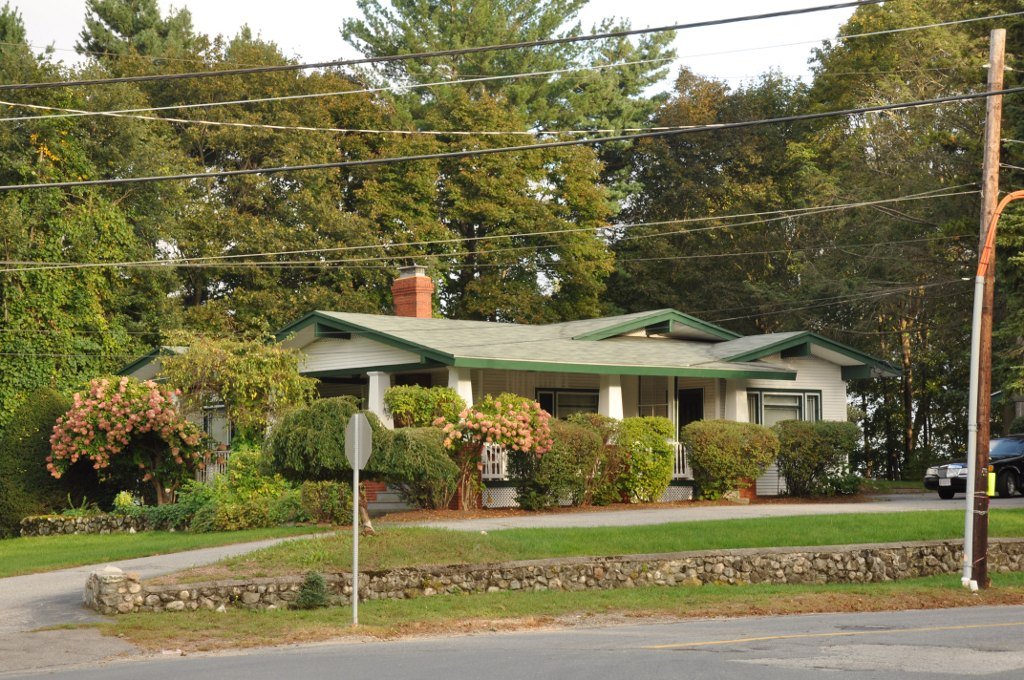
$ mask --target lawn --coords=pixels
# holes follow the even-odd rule
[[[359,628],[352,629],[350,607],[305,611],[283,610],[267,611],[229,610],[224,613],[207,612],[142,614],[119,617],[112,623],[98,625],[105,634],[119,636],[146,649],[196,651],[314,642],[349,636],[388,638],[410,635],[448,635],[560,625],[597,624],[644,618],[667,619],[857,611],[878,611],[1024,603],[1024,573],[994,574],[992,589],[974,594],[961,587],[957,574],[902,581],[869,584],[652,587],[603,591],[566,592],[554,591],[485,594],[361,602]]]
[[[142,532],[134,534],[69,535],[38,537],[28,537],[0,540],[0,577],[4,577],[120,560],[272,538],[304,534],[322,530],[316,527],[276,527],[243,531],[194,534],[185,532]]]
[[[480,563],[567,556],[603,556],[701,550],[795,546],[815,546],[962,538],[964,515],[959,511],[874,513],[692,522],[628,527],[540,529],[518,529],[480,533],[411,527],[384,527],[377,535],[360,540],[360,566],[367,570],[426,564]],[[159,582],[170,583],[304,573],[308,571],[333,572],[349,570],[351,562],[351,537],[345,532],[297,543],[287,543],[161,578]],[[994,537],[1024,537],[1024,509],[991,511],[990,535]]]

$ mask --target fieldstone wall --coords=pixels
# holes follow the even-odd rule
[[[20,525],[20,536],[40,536],[64,534],[92,534],[133,533],[150,529],[149,523],[143,518],[109,514],[104,514],[86,517],[69,517],[57,515],[33,516],[22,519]]]
[[[565,558],[480,565],[429,566],[360,573],[360,600],[400,599],[447,594],[531,590],[580,590],[682,585],[771,583],[775,584],[891,581],[961,571],[962,552],[960,542],[939,541],[899,544],[759,549],[603,557]],[[92,574],[85,587],[84,604],[105,614],[160,611],[217,610],[232,607],[255,609],[286,608],[296,599],[303,576],[172,585],[153,585],[139,582],[138,576],[112,567]],[[990,542],[989,563],[992,572],[1024,571],[1024,539],[998,539]],[[333,604],[349,604],[351,596],[351,574],[324,575]]]

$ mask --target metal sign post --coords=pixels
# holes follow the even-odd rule
[[[359,522],[360,495],[359,490],[359,471],[366,465],[372,450],[372,431],[369,421],[363,413],[357,413],[351,417],[346,427],[345,436],[345,453],[353,471],[353,549],[352,572],[352,600],[353,626],[358,626],[359,574],[358,568]]]

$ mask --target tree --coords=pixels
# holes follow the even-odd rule
[[[121,462],[141,471],[143,482],[151,482],[157,502],[160,506],[173,500],[175,491],[189,478],[197,465],[201,465],[205,437],[198,427],[179,414],[174,405],[174,394],[151,381],[142,382],[128,377],[96,378],[89,383],[88,390],[74,394],[72,407],[56,421],[50,441],[52,454],[47,458],[47,468],[54,478],[60,479],[79,459],[89,459],[102,478],[109,475],[112,464]]]
[[[180,337],[186,348],[182,353],[163,358],[160,374],[169,386],[179,391],[181,407],[185,412],[201,413],[204,408],[223,407],[227,418],[235,430],[235,438],[259,442],[268,427],[277,417],[288,409],[308,403],[315,393],[317,380],[299,374],[299,357],[297,353],[260,340],[217,339],[198,335],[187,334]]]

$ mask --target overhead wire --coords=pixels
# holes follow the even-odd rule
[[[822,119],[925,107],[957,102],[969,101],[1024,92],[1024,87],[1011,87],[996,91],[973,92],[906,102],[885,104],[830,111],[823,111],[770,118],[703,125],[683,129],[663,130],[529,144],[432,153],[308,164],[165,175],[34,183],[11,185],[0,185],[0,191],[146,183],[158,181],[190,180],[252,175],[274,174],[285,172],[364,167],[431,160],[441,160],[487,156],[496,154],[539,150],[656,138],[713,131],[732,130],[774,124],[804,122]]]
[[[165,74],[160,74],[32,83],[0,84],[0,91],[31,90],[141,82],[149,82],[295,71],[369,64],[387,63],[444,56],[455,56],[563,44],[569,44],[683,30],[793,16],[846,8],[880,4],[884,0],[859,0],[852,2],[844,2],[748,15],[646,28],[599,32],[579,35],[441,50],[319,62]]]
[[[611,231],[623,231],[640,227],[676,224],[691,224],[723,220],[775,216],[767,219],[714,225],[705,228],[689,229],[688,234],[758,224],[778,219],[787,219],[823,211],[835,211],[910,201],[959,196],[980,193],[977,189],[969,191],[959,191],[976,184],[961,184],[898,197],[800,208],[683,218],[645,222],[620,223],[601,227],[585,227],[505,234],[494,234],[461,238],[457,237],[419,241],[274,251],[166,259],[107,262],[65,262],[59,263],[40,261],[0,261],[0,265],[19,268],[1,269],[1,273],[54,269],[114,268],[152,265],[165,267],[186,266],[190,263],[210,262],[218,266],[231,266],[241,264],[233,261],[244,258],[259,258],[363,251],[394,247],[406,248],[468,243],[584,232]],[[672,231],[657,235],[668,235],[680,232]],[[408,258],[409,254],[396,257]]]

